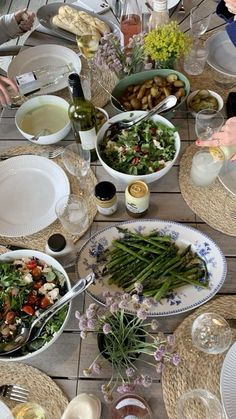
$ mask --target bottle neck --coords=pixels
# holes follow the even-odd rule
[[[153,0],[153,10],[156,12],[167,12],[168,10],[167,4],[167,0]]]
[[[83,101],[85,100],[83,91],[79,75],[75,73],[72,73],[69,77],[69,90],[71,97],[71,98],[74,102],[75,100],[78,101],[78,100]]]

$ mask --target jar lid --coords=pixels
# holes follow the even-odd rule
[[[95,187],[95,197],[103,201],[104,200],[109,200],[113,198],[116,193],[116,188],[114,184],[110,182],[106,181],[101,181],[103,182],[99,182]]]
[[[63,235],[59,234],[53,234],[53,235],[49,237],[48,242],[48,246],[50,249],[51,250],[55,252],[59,252],[63,250],[64,249],[66,245],[66,241]]]

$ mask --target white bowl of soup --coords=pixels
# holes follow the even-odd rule
[[[23,136],[30,141],[34,142],[35,144],[48,145],[56,143],[65,138],[68,134],[70,132],[71,126],[68,114],[68,109],[69,105],[67,101],[57,96],[51,95],[42,95],[30,99],[19,107],[15,116],[15,122],[18,129]],[[41,133],[37,141],[33,140],[33,136],[37,136]]]

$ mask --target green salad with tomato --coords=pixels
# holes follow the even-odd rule
[[[108,136],[104,138],[100,145],[100,153],[103,160],[108,166],[119,172],[131,175],[144,175],[153,173],[162,169],[172,161],[176,153],[175,140],[175,135],[176,129],[168,127],[160,122],[155,122],[151,119],[135,125],[127,130],[122,130],[112,137]]]
[[[22,325],[29,326],[41,313],[52,305],[68,291],[66,280],[64,275],[59,271],[42,260],[33,257],[31,258],[25,257],[8,262],[0,261],[0,351],[1,349],[1,344],[10,343],[18,333],[19,329]],[[39,337],[33,341],[28,343],[12,355],[15,356],[21,356],[37,350],[47,342],[52,339],[53,335],[61,328],[67,312],[68,307],[64,307],[48,321]]]

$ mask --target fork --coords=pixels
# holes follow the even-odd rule
[[[27,401],[28,397],[29,390],[23,388],[15,385],[0,385],[0,396],[2,396],[10,399],[15,401],[23,403]]]
[[[181,4],[179,9],[178,12],[178,13],[183,14],[185,14],[184,0],[181,0]]]
[[[55,158],[62,154],[64,150],[64,147],[57,147],[56,149],[48,151],[42,152],[38,154],[29,153],[25,154],[20,154],[23,155],[36,155],[51,159]],[[0,157],[0,161],[5,160],[12,157],[18,157],[9,154],[5,154],[1,156]]]

